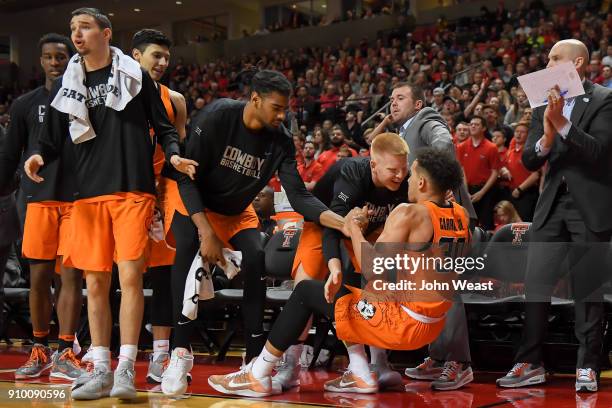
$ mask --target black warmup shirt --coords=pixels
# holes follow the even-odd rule
[[[96,134],[96,138],[74,145],[69,136],[68,115],[49,106],[44,128],[40,138],[40,147],[45,163],[51,157],[55,157],[65,142],[73,144],[75,156],[75,165],[78,190],[75,199],[83,199],[121,192],[129,192],[156,193],[153,169],[153,160],[154,146],[148,128],[153,128],[158,142],[163,147],[168,163],[172,154],[179,154],[178,135],[175,128],[170,122],[154,82],[146,71],[142,70],[142,88],[138,95],[131,100],[122,111],[116,111],[105,106],[106,95],[109,90],[107,84],[111,69],[110,65],[104,68],[86,73],[87,95],[84,102],[88,108],[90,121]],[[50,102],[62,87],[62,80],[58,79],[51,90]]]
[[[341,216],[346,216],[353,208],[367,206],[372,213],[369,217],[369,225],[364,235],[366,236],[384,224],[389,214],[398,204],[408,202],[408,187],[407,178],[404,179],[399,189],[395,191],[377,187],[373,183],[369,157],[357,157],[344,159],[333,165],[328,172],[317,184],[314,190],[321,185],[321,189],[314,193],[320,196],[332,197],[328,208]],[[323,232],[323,250],[326,261],[335,258],[340,259],[340,243],[344,236],[338,231],[326,227]],[[334,180],[333,184],[325,181],[322,186],[320,181],[327,177]]]
[[[302,215],[308,220],[318,222],[320,214],[328,209],[306,189],[296,167],[294,144],[291,137],[284,127],[277,129],[263,129],[257,132],[247,129],[243,120],[243,113],[246,103],[228,99],[221,99],[203,109],[192,122],[192,128],[186,144],[186,157],[199,162],[194,182],[185,176],[179,176],[179,187],[181,196],[190,215],[201,212],[206,208],[214,212],[226,215],[237,215],[247,208],[277,170],[282,185],[294,210]]]
[[[65,143],[60,152],[60,159],[50,160],[38,174],[44,178],[44,182],[37,184],[24,175],[23,164],[38,149],[38,139],[42,131],[48,103],[49,93],[45,87],[41,86],[15,100],[11,108],[10,114],[11,120],[9,130],[0,147],[0,191],[10,182],[17,170],[21,176],[20,187],[29,203],[48,200],[70,202],[74,200],[75,182],[73,165],[74,157],[71,145]],[[68,137],[67,131],[63,137]]]

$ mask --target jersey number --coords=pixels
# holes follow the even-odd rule
[[[456,258],[464,253],[465,243],[466,245],[466,239],[463,237],[458,238],[454,237],[441,237],[439,240],[439,245],[440,249],[444,250],[444,256],[443,263],[446,258]],[[438,272],[443,273],[453,272],[451,269],[447,269],[443,268],[438,268]]]

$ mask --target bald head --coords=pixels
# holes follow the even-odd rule
[[[581,78],[584,78],[587,64],[589,60],[589,53],[585,44],[579,40],[573,39],[566,39],[558,42],[553,46],[549,53],[549,61],[547,67],[551,67],[566,62],[573,62]]]

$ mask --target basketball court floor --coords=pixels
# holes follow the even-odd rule
[[[122,402],[116,399],[104,399],[96,401],[49,401],[41,399],[15,399],[16,390],[43,389],[69,391],[69,383],[43,377],[38,380],[15,382],[13,377],[15,369],[27,359],[29,351],[27,347],[11,347],[1,346],[0,351],[0,407],[34,406],[39,407],[122,407],[180,408],[203,407],[226,408],[292,408],[325,406],[371,408],[443,407],[454,408],[522,407],[527,408],[543,407],[574,408],[612,407],[612,372],[603,372],[600,391],[596,394],[576,394],[573,389],[574,377],[570,375],[555,375],[550,377],[545,387],[538,386],[530,388],[510,390],[496,388],[494,381],[503,373],[475,373],[475,382],[458,391],[434,392],[429,389],[427,382],[414,381],[404,378],[404,387],[371,395],[343,394],[324,392],[323,387],[324,382],[341,374],[341,370],[347,363],[341,356],[335,360],[331,370],[320,369],[310,370],[303,369],[301,375],[301,387],[281,395],[263,399],[249,399],[227,398],[214,391],[207,383],[208,376],[212,374],[228,373],[237,370],[241,362],[240,357],[229,357],[223,363],[215,363],[213,357],[206,355],[197,355],[192,373],[193,381],[188,390],[188,397],[180,399],[169,399],[162,394],[159,385],[148,384],[145,380],[147,368],[146,354],[141,353],[137,365],[136,385],[140,392],[137,400],[130,402]],[[27,397],[27,392],[21,394]]]

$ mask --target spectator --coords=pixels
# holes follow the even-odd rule
[[[345,146],[349,150],[343,149],[342,156],[346,155],[348,150],[348,155],[344,157],[354,157],[358,155],[354,149],[348,147],[346,143],[345,136],[341,127],[337,126],[334,126],[332,135],[331,139],[331,143],[332,147],[328,150],[321,153],[317,160],[322,166],[325,173],[337,160],[341,147]]]
[[[514,100],[507,112],[504,118],[504,125],[514,128],[521,119],[525,109],[529,107],[529,102],[525,93],[522,89],[517,89]]]
[[[454,136],[453,141],[455,145],[456,146],[461,143],[468,139],[470,135],[470,128],[469,124],[463,121],[461,121],[456,127]]]
[[[298,165],[298,171],[304,182],[307,190],[312,191],[316,184],[323,175],[324,173],[322,165],[315,160],[315,146],[313,142],[307,142],[304,144],[303,155],[303,162]]]
[[[476,116],[470,120],[470,138],[457,146],[457,156],[464,169],[468,189],[480,223],[487,230],[491,230],[493,226],[492,212],[494,203],[493,198],[493,188],[497,180],[499,169],[499,158],[497,147],[485,137],[486,128],[485,121],[482,117]]]
[[[444,102],[444,97],[445,93],[443,88],[438,87],[433,90],[433,100],[431,104],[431,107],[440,113],[442,110]]]
[[[274,215],[274,192],[273,188],[269,186],[265,186],[258,194],[253,201],[253,207],[259,219],[259,226],[260,230],[270,237],[273,233],[276,223],[271,217]]]
[[[504,200],[497,203],[494,208],[494,217],[495,231],[508,224],[522,222],[522,220],[520,216],[515,208],[512,203],[506,200]]]
[[[313,140],[315,147],[315,155],[314,157],[316,161],[320,155],[325,151],[331,149],[331,142],[328,130],[321,128],[317,128],[314,133]]]
[[[303,150],[305,141],[306,141],[306,137],[300,132],[299,131],[292,135],[295,150],[296,154],[295,155],[296,162],[299,164],[304,162]]]
[[[601,84],[603,86],[607,88],[612,88],[612,67],[608,65],[605,65],[602,69],[602,74],[603,80]]]
[[[612,66],[612,45],[607,45],[606,51],[606,55],[603,57],[602,64],[605,66]]]
[[[330,84],[324,89],[326,89],[325,93],[320,96],[320,100],[321,106],[320,112],[327,118],[333,118],[336,110],[340,101],[340,97],[337,93],[336,85]]]
[[[529,126],[529,122],[520,122],[516,127],[513,138],[507,153],[506,164],[499,173],[508,181],[509,190],[506,196],[514,205],[523,220],[528,221],[532,220],[539,193],[538,188],[538,183],[540,175],[539,171],[533,172],[527,170],[523,164],[522,159],[523,148],[527,138]]]
[[[363,138],[363,132],[360,124],[357,118],[356,112],[350,109],[346,114],[344,130],[345,134],[348,135],[348,138],[355,142],[355,143],[361,147],[368,147]]]
[[[197,116],[199,112],[203,109],[206,104],[205,100],[203,98],[199,97],[195,100],[195,101],[193,109],[190,114],[189,116],[189,120],[191,123],[191,120]]]

